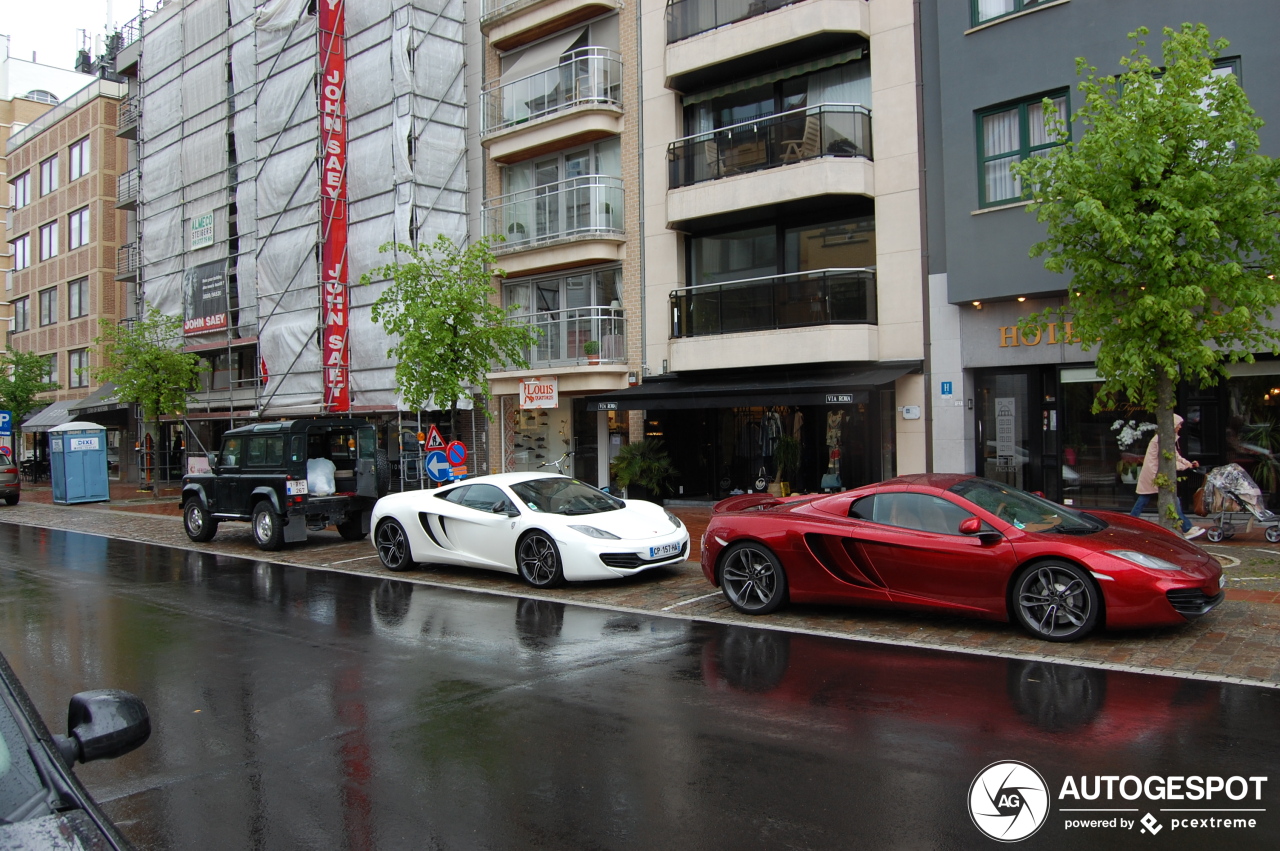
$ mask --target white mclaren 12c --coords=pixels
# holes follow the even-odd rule
[[[680,520],[657,504],[636,500],[623,500],[570,477],[543,473],[506,473],[475,478],[432,490],[410,491],[386,496],[377,501],[372,516],[373,543],[384,566],[393,571],[406,570],[418,563],[467,565],[518,574],[529,584],[538,588],[556,587],[566,581],[600,580],[630,576],[645,570],[683,562],[689,554],[689,533]]]

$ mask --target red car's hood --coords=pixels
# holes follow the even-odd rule
[[[1092,534],[1079,536],[1075,539],[1079,544],[1096,551],[1121,550],[1134,550],[1158,557],[1177,565],[1193,576],[1205,578],[1215,575],[1220,571],[1220,564],[1203,550],[1176,534],[1153,524],[1121,513],[1102,511],[1088,512],[1109,524],[1106,529]]]

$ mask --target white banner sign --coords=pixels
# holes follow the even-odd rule
[[[520,380],[520,408],[524,410],[543,408],[558,408],[558,377],[534,377]]]
[[[99,437],[84,437],[82,438],[70,438],[69,443],[69,451],[78,451],[97,450],[99,447]]]

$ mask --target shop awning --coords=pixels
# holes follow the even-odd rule
[[[871,391],[892,383],[902,376],[922,369],[920,362],[900,362],[838,372],[782,371],[766,374],[755,373],[729,377],[708,374],[651,378],[639,385],[610,393],[587,397],[587,410],[657,410],[784,405],[847,405],[867,402]]]
[[[118,401],[116,397],[116,385],[107,382],[84,399],[72,402],[68,410],[76,416],[90,415],[128,409],[128,403]]]
[[[50,428],[69,422],[74,419],[69,410],[69,406],[80,400],[63,400],[55,401],[37,413],[30,416],[22,423],[21,428],[23,432],[47,432]]]

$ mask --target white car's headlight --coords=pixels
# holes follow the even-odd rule
[[[666,516],[668,519],[676,529],[682,528],[682,524],[679,518],[675,515],[669,511],[665,511]]]
[[[595,527],[584,525],[572,525],[568,527],[592,538],[618,540],[619,536],[613,534]]]
[[[1108,555],[1114,556],[1151,569],[1175,571],[1183,570],[1179,566],[1160,558],[1141,552],[1129,550],[1106,551]]]

